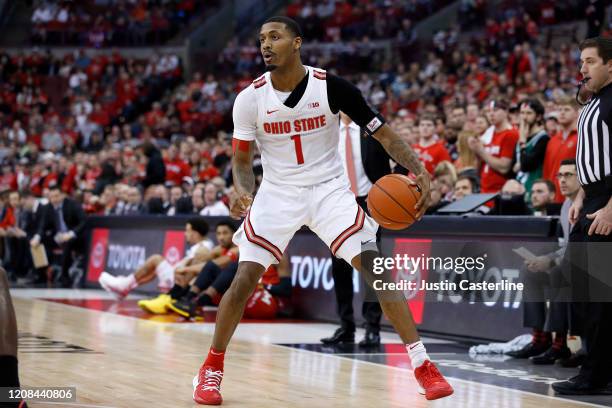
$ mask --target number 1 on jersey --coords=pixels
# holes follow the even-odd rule
[[[297,163],[299,164],[303,164],[304,162],[301,140],[301,135],[296,135],[290,137],[294,141],[296,153]]]

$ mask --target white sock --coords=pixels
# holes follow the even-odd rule
[[[130,275],[124,277],[125,281],[124,281],[126,285],[128,290],[131,290],[137,287],[138,285],[137,281],[134,274],[130,274]]]
[[[427,360],[431,360],[427,353],[425,347],[421,341],[419,341],[414,343],[408,344],[406,346],[410,359],[413,370],[419,367]]]

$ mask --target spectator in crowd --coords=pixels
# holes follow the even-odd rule
[[[488,193],[500,191],[504,184],[510,177],[515,147],[519,136],[517,130],[511,126],[508,120],[508,114],[509,104],[503,99],[493,100],[486,106],[487,114],[491,119],[491,123],[495,127],[494,131],[487,140],[482,141],[476,138],[469,139],[469,147],[472,149],[482,162],[480,171],[481,189],[481,193]]]
[[[9,244],[10,260],[6,266],[9,274],[15,277],[18,276],[20,271],[22,276],[26,274],[33,266],[30,250],[29,240],[33,237],[36,232],[38,223],[37,210],[43,206],[39,206],[34,196],[29,192],[24,192],[22,195],[17,192],[12,192],[9,196],[9,205],[18,209],[15,213],[16,225],[12,228],[6,230]],[[36,278],[29,283],[43,283],[43,280]],[[20,202],[16,201],[20,195]]]
[[[34,246],[38,245],[43,238],[43,235],[52,239],[53,244],[51,246],[45,245],[48,254],[54,246],[59,247],[61,251],[61,273],[59,279],[60,284],[64,287],[70,287],[73,283],[67,272],[77,257],[84,255],[84,238],[82,234],[85,224],[85,215],[83,210],[81,204],[72,199],[65,196],[57,184],[49,188],[48,197],[49,202],[42,216],[37,234],[32,239],[30,243]],[[46,239],[47,244],[52,241]]]
[[[200,215],[207,216],[229,216],[229,210],[227,206],[221,201],[220,193],[215,184],[210,182],[206,184],[204,191],[204,207],[199,213]]]
[[[138,215],[142,214],[146,211],[142,202],[142,196],[141,192],[138,187],[129,187],[127,194],[127,201],[123,209],[123,215]]]
[[[544,179],[536,179],[532,185],[530,203],[531,201],[531,207],[533,211],[533,215],[539,216],[558,215],[558,207],[554,205],[555,187],[552,181]]]
[[[584,358],[584,351],[572,357],[571,352],[567,346],[567,335],[571,327],[570,311],[569,304],[560,299],[555,300],[554,288],[560,288],[561,268],[570,232],[569,215],[569,208],[576,197],[580,188],[577,176],[575,159],[567,159],[562,162],[558,170],[561,191],[566,198],[561,209],[560,218],[560,223],[562,230],[560,248],[556,251],[525,260],[525,269],[521,274],[525,286],[523,306],[523,325],[533,329],[533,337],[531,342],[521,349],[507,354],[516,358],[530,358],[534,364],[545,365],[553,364],[559,359],[564,366],[574,366]],[[552,337],[554,331],[554,342]]]
[[[543,127],[544,121],[544,107],[540,101],[534,98],[529,98],[524,100],[519,104],[520,110],[520,114],[519,139],[516,147],[514,173],[518,174],[515,178],[525,186],[526,191],[531,192],[531,187],[535,180],[542,178],[542,169],[549,137]],[[529,200],[529,193],[525,199]]]
[[[174,286],[175,274],[183,270],[192,270],[194,276],[199,271],[208,257],[213,246],[207,236],[209,228],[208,223],[200,217],[194,217],[189,219],[185,225],[185,238],[190,245],[189,249],[186,253],[184,258],[174,265],[170,264],[162,255],[156,254],[149,257],[140,268],[130,275],[124,276],[114,276],[104,270],[99,278],[100,285],[119,299],[124,298],[132,290],[157,278],[160,291],[167,291]],[[157,308],[149,302],[140,301],[139,306],[152,313],[160,312]],[[170,299],[169,295],[159,295],[166,299]]]
[[[463,198],[467,196],[478,192],[478,188],[479,186],[477,182],[473,177],[466,175],[460,175],[455,183],[453,197],[453,201],[461,200]]]
[[[501,190],[501,194],[494,209],[489,213],[492,215],[528,215],[532,214],[525,201],[524,195],[526,191],[524,186],[521,183],[514,179],[510,179],[506,181]]]
[[[552,136],[547,146],[544,158],[543,171],[542,177],[555,182],[556,192],[555,201],[559,203],[563,202],[564,195],[560,192],[559,181],[556,174],[560,165],[564,160],[576,158],[577,138],[578,137],[576,128],[577,124],[578,106],[574,98],[567,96],[560,98],[557,102],[558,118],[560,131]]]
[[[166,169],[161,154],[158,148],[154,146],[152,142],[148,141],[142,144],[141,149],[142,153],[146,158],[147,160],[145,177],[142,183],[145,189],[152,185],[161,184],[165,183]]]
[[[434,170],[433,177],[433,182],[436,188],[440,191],[442,204],[449,203],[452,199],[455,183],[457,179],[457,174],[455,168],[450,161],[445,160],[438,163]]]
[[[193,212],[199,214],[203,210],[205,206],[204,195],[204,189],[200,187],[196,187],[193,189],[192,196],[192,202]]]
[[[417,153],[426,170],[431,174],[433,174],[435,168],[440,162],[445,160],[450,161],[451,159],[449,154],[442,141],[437,139],[434,133],[435,131],[435,118],[430,115],[423,115],[419,120],[418,126],[419,132],[419,142],[413,146],[414,151]]]
[[[191,177],[191,169],[187,163],[179,157],[179,150],[175,144],[171,144],[167,150],[166,158],[164,159],[165,169],[166,171],[165,180],[175,186],[181,186],[184,177]]]
[[[465,130],[458,133],[457,147],[458,157],[453,163],[457,172],[461,173],[468,172],[471,174],[477,175],[480,164],[477,156],[469,146],[469,142],[470,138],[475,138],[479,136],[475,131]]]
[[[169,205],[167,212],[167,215],[177,215],[177,204],[180,199],[184,197],[183,188],[179,185],[175,185],[170,188],[170,192],[169,196],[170,200]]]

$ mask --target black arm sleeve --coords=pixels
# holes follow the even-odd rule
[[[533,171],[537,169],[544,161],[547,145],[550,137],[542,137],[536,144],[533,148],[529,154],[522,150],[520,157],[520,167],[521,171],[526,172]]]
[[[340,110],[346,114],[369,135],[375,133],[385,122],[384,118],[376,112],[370,107],[357,87],[348,81],[340,77],[327,73],[327,91],[329,104],[333,113],[338,113]]]

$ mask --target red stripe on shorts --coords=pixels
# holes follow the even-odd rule
[[[282,258],[282,251],[277,247],[264,238],[256,234],[254,230],[250,221],[250,211],[247,215],[245,222],[245,230],[247,238],[250,242],[261,247],[269,252],[280,262]]]
[[[342,244],[351,236],[360,230],[361,230],[364,224],[365,214],[362,208],[359,205],[355,221],[352,225],[341,233],[332,243],[330,247],[331,251],[334,256]]]

